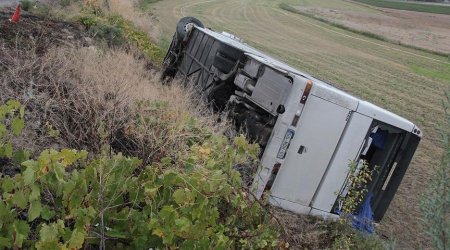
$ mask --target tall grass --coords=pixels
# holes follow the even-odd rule
[[[434,249],[448,249],[450,245],[450,162],[450,114],[449,112],[450,96],[447,92],[447,100],[443,104],[445,111],[447,122],[448,122],[446,127],[441,128],[444,141],[444,152],[442,157],[441,164],[436,167],[434,176],[430,180],[426,191],[422,195],[420,205],[420,207],[423,213],[423,225],[424,230],[430,237]]]

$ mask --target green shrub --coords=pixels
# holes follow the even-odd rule
[[[9,100],[6,104],[0,106],[0,163],[2,159],[7,162],[11,162],[15,163],[20,162],[27,159],[29,155],[28,151],[22,150],[13,150],[13,138],[19,135],[24,127],[24,109],[19,102],[13,100]],[[7,172],[4,167],[5,166],[0,166],[3,172]]]
[[[21,6],[24,11],[28,11],[35,7],[36,5],[36,1],[34,0],[23,0],[19,3],[21,3]]]
[[[335,249],[385,249],[387,243],[383,242],[377,235],[371,235],[357,231],[352,226],[352,222],[351,217],[357,213],[367,194],[367,185],[372,179],[373,174],[379,168],[370,169],[368,163],[364,161],[363,163],[359,165],[355,162],[351,162],[349,165],[348,178],[348,190],[346,194],[342,195],[338,198],[342,205],[340,218],[334,229],[334,238],[332,247]]]
[[[258,203],[250,200],[247,195],[241,188],[241,179],[239,173],[232,168],[236,164],[251,159],[255,159],[259,149],[257,145],[248,144],[243,136],[237,137],[231,144],[226,137],[212,135],[201,144],[194,144],[189,152],[183,152],[177,161],[167,157],[150,166],[143,165],[141,160],[113,153],[107,145],[100,155],[90,155],[85,151],[80,151],[65,149],[58,151],[51,149],[45,150],[35,159],[22,162],[23,169],[15,175],[0,175],[1,196],[0,203],[0,247],[9,248],[66,249],[79,249],[83,247],[115,248],[119,249],[170,248],[217,248],[222,249],[235,248],[244,249],[273,248],[277,247],[277,234],[270,222],[270,217]],[[3,135],[10,133],[18,135],[23,125],[23,110],[17,102],[11,102],[5,106],[0,106],[0,115],[8,115],[2,126]],[[1,136],[1,142],[7,137]]]
[[[123,31],[120,28],[113,26],[105,24],[94,24],[92,25],[91,25],[88,31],[90,35],[98,40],[106,41],[109,45],[122,45],[125,41],[125,39],[123,35]]]
[[[141,52],[147,56],[150,60],[156,64],[162,63],[164,53],[162,49],[155,43],[151,39],[146,33],[138,28],[131,22],[123,18],[122,16],[114,14],[101,15],[89,14],[84,13],[77,18],[88,30],[92,34],[113,44],[120,44],[125,40],[137,46]]]
[[[122,30],[126,39],[137,46],[144,54],[156,64],[161,64],[164,56],[164,53],[159,46],[157,46],[145,32],[137,28],[131,21],[125,20],[122,16],[118,15],[109,15],[105,17],[108,23],[116,26]]]

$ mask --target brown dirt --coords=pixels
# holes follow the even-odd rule
[[[77,44],[86,46],[90,45],[90,40],[87,35],[83,26],[62,21],[42,18],[32,14],[24,13],[21,15],[21,19],[19,23],[12,23],[8,20],[13,10],[10,8],[0,12],[0,45],[5,48],[13,48],[19,46],[23,49],[36,49],[38,53],[44,53],[49,47],[54,46],[65,45],[73,47]]]
[[[14,10],[13,8],[4,8],[0,13],[0,85],[2,90],[0,93],[0,104],[12,98],[20,100],[23,104],[28,105],[29,110],[28,117],[30,123],[24,133],[24,140],[19,139],[17,143],[23,148],[27,148],[32,152],[37,152],[47,147],[62,143],[56,139],[45,136],[46,125],[47,119],[42,117],[46,115],[45,105],[40,105],[35,98],[31,98],[35,93],[34,87],[39,85],[44,82],[52,82],[51,74],[42,73],[49,70],[47,67],[49,62],[46,57],[51,51],[57,48],[73,48],[90,46],[95,42],[88,35],[83,26],[72,23],[37,16],[23,11],[19,23],[12,23],[8,20]],[[60,68],[64,66],[64,61],[55,61],[51,68]],[[49,100],[48,96],[43,99]]]
[[[430,50],[445,53],[450,53],[450,15],[437,14],[391,9],[376,9],[379,11],[344,10],[312,7],[295,7],[299,10],[330,21],[335,22],[353,29],[371,33],[382,36],[389,40]]]

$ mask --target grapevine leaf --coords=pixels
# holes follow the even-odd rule
[[[3,192],[7,193],[11,192],[14,188],[14,182],[12,178],[8,177],[3,177],[2,184],[2,188]]]
[[[3,156],[7,158],[12,158],[13,154],[13,148],[11,143],[9,141],[4,147]]]
[[[30,167],[27,167],[23,174],[24,176],[24,181],[25,185],[31,185],[35,180],[35,171],[33,167],[32,166],[28,166]]]
[[[37,183],[35,183],[31,188],[32,192],[31,190],[31,193],[29,197],[29,201],[31,202],[34,201],[39,200],[40,196],[40,189]]]
[[[25,150],[15,150],[14,154],[13,155],[13,160],[16,162],[21,164],[23,162],[29,159],[31,153]]]
[[[12,200],[13,204],[14,204],[20,208],[24,209],[27,205],[27,200],[24,193],[20,191],[13,194]]]
[[[9,238],[4,237],[0,236],[0,248],[9,248],[7,249],[11,248],[12,244],[12,239],[11,237]]]
[[[11,111],[13,111],[17,109],[21,106],[19,101],[12,99],[10,100],[6,103],[6,104]]]
[[[146,196],[150,198],[154,198],[158,192],[159,188],[160,190],[161,185],[159,185],[153,188],[145,188],[145,192]]]
[[[187,198],[186,195],[185,190],[181,189],[177,189],[173,194],[173,197],[175,201],[178,205],[181,205],[187,202]]]
[[[124,232],[120,232],[116,230],[112,229],[112,230],[106,232],[106,235],[113,238],[125,239],[130,236],[128,234]]]
[[[42,208],[41,215],[41,216],[43,219],[48,221],[49,220],[55,216],[55,212],[54,211],[50,209],[50,207],[44,205]]]
[[[68,248],[71,249],[79,249],[82,247],[85,240],[85,235],[84,233],[79,231],[76,228],[72,233],[68,243]]]
[[[49,225],[45,224],[43,224],[41,229],[39,233],[40,235],[40,240],[43,242],[48,242],[57,241],[58,239],[59,232],[58,229],[58,225],[55,223],[53,223]]]
[[[30,229],[28,224],[24,221],[19,220],[15,220],[13,224],[13,228],[15,236],[14,246],[19,247],[19,248],[22,247],[23,241],[28,238],[28,236]]]
[[[182,231],[180,232],[185,232],[189,231],[189,230],[191,226],[191,221],[185,217],[180,218],[175,220],[175,225],[177,226],[177,230]]]
[[[42,210],[42,206],[39,200],[34,200],[36,201],[31,202],[28,212],[28,221],[30,222],[39,217]]]
[[[194,157],[190,157],[186,160],[185,165],[185,169],[189,172],[193,170],[195,165],[196,160],[195,159]]]
[[[18,117],[14,118],[11,124],[11,127],[14,135],[17,136],[21,133],[24,127],[24,120],[21,118],[16,118]]]
[[[2,223],[4,219],[6,217],[10,217],[10,212],[7,208],[4,202],[0,200],[0,218],[2,218]]]

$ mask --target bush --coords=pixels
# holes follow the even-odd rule
[[[88,30],[90,34],[106,41],[110,44],[116,45],[121,44],[126,41],[134,45],[155,64],[158,65],[163,61],[164,53],[160,47],[154,43],[148,35],[137,27],[131,22],[123,18],[122,16],[114,14],[94,14],[84,13],[77,17],[78,21],[82,23]]]
[[[108,146],[101,154],[88,157],[88,152],[65,149],[58,151],[52,149],[44,150],[36,159],[22,162],[22,168],[19,173],[11,176],[1,175],[0,186],[2,190],[0,204],[0,246],[10,248],[29,248],[46,249],[63,248],[78,249],[89,246],[102,248],[124,248],[139,249],[151,247],[164,248],[273,248],[277,246],[277,234],[270,224],[270,217],[258,203],[250,200],[247,195],[241,188],[241,179],[238,172],[232,169],[234,165],[255,158],[258,152],[258,146],[247,143],[243,136],[236,138],[231,145],[224,136],[212,136],[202,144],[195,144],[176,161],[167,157],[150,166],[143,165],[141,160],[112,153]],[[7,106],[0,106],[0,110],[10,113],[15,113],[19,107],[13,101]],[[22,127],[13,115],[10,130],[16,136]],[[3,122],[3,128],[7,122]]]
[[[29,11],[30,10],[36,6],[36,1],[32,0],[23,0],[21,1],[20,1],[22,9],[25,11]]]

